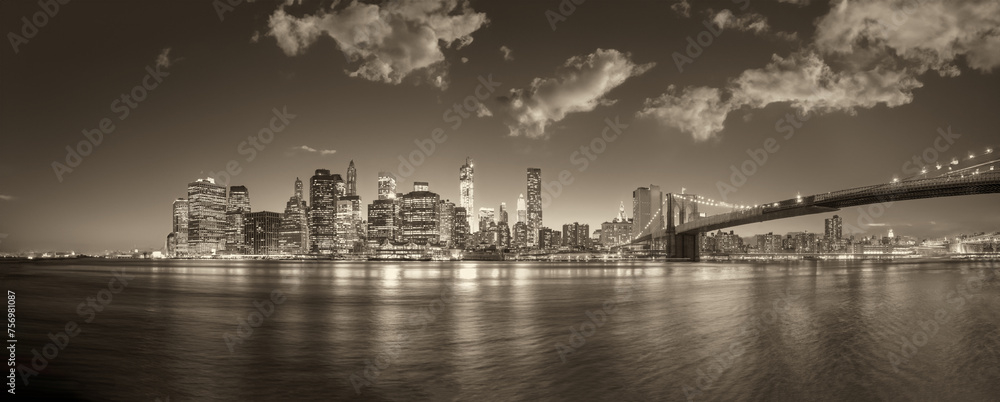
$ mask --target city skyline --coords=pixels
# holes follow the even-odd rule
[[[875,50],[898,52],[878,65],[873,60],[840,59],[823,50],[837,46],[848,56],[868,55],[854,43],[836,43],[831,34],[855,21],[856,12],[833,18],[831,4],[747,4],[722,1],[690,4],[684,13],[672,1],[659,4],[588,2],[555,19],[560,3],[528,2],[505,6],[480,1],[456,8],[453,16],[467,16],[469,44],[431,47],[431,56],[417,64],[391,64],[399,75],[375,76],[331,38],[297,42],[267,22],[282,9],[291,25],[322,8],[314,4],[244,3],[221,15],[209,5],[163,3],[153,7],[124,3],[66,4],[29,42],[5,49],[3,109],[11,112],[0,123],[7,144],[0,155],[0,251],[51,250],[159,249],[170,226],[167,203],[186,195],[185,183],[222,171],[234,170],[227,185],[247,186],[259,211],[284,212],[290,180],[311,177],[316,169],[328,169],[346,178],[349,162],[355,162],[357,191],[365,206],[376,198],[378,171],[394,172],[402,189],[417,181],[429,182],[442,199],[461,200],[454,170],[468,157],[476,161],[475,209],[517,204],[527,167],[541,168],[544,182],[558,180],[560,171],[570,171],[573,181],[544,211],[544,225],[554,229],[575,221],[594,229],[617,216],[619,204],[638,187],[654,185],[669,193],[686,192],[747,205],[878,183],[909,175],[921,163],[947,162],[996,145],[1000,100],[990,88],[1000,87],[991,47],[928,48],[936,58],[927,61],[906,52],[916,45],[891,42]],[[1000,228],[993,195],[900,202],[865,228],[868,234],[903,227],[924,239]],[[823,86],[822,102],[766,81],[784,72],[822,72],[839,87]],[[715,89],[748,101],[695,116],[668,114],[670,101],[696,108]],[[953,10],[917,9],[923,15],[961,13],[955,23],[981,33],[984,22],[969,15],[991,15],[987,5],[962,1]],[[821,231],[822,225],[806,217],[733,228],[746,233]],[[594,95],[566,104],[528,93],[537,78],[543,92],[559,90],[580,77],[582,93]],[[4,3],[2,21],[13,33],[22,27],[21,17],[38,12],[37,3]],[[588,62],[619,72],[607,87],[590,87]],[[99,134],[102,140],[74,166],[67,165],[67,149]],[[862,73],[891,72],[885,88],[861,81],[866,92],[848,87]],[[630,27],[597,33],[591,28],[610,16],[631,18]],[[134,35],[121,39],[116,28],[90,22],[107,20],[148,21],[130,25]],[[754,154],[760,161],[742,181],[732,178]],[[143,94],[137,106],[123,108],[122,93]],[[620,129],[614,141],[594,142],[608,126]],[[558,111],[539,121],[526,118],[546,105]],[[274,136],[266,143],[247,140],[269,126]],[[770,137],[778,140],[776,152],[756,154]],[[850,207],[840,214],[856,227],[860,214]],[[712,35],[710,45],[690,45],[702,32]],[[902,23],[894,32],[913,34],[921,27]],[[716,36],[704,21],[722,22],[723,30]],[[527,102],[524,111],[510,105],[517,95]],[[692,60],[678,67],[676,53]],[[193,22],[182,26],[170,21],[183,17]],[[472,112],[460,106],[471,98]]]

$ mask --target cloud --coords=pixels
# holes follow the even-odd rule
[[[500,51],[503,53],[503,57],[505,61],[510,61],[514,60],[513,56],[512,55],[512,50],[508,47],[504,45],[500,47]]]
[[[13,196],[0,194],[0,201],[12,201],[16,198]]]
[[[607,93],[624,83],[628,78],[640,75],[653,67],[655,63],[637,65],[630,60],[631,55],[612,49],[597,49],[594,53],[584,56],[574,56],[566,61],[553,78],[535,78],[527,89],[512,89],[509,95],[500,99],[506,108],[507,123],[511,136],[525,136],[531,138],[540,138],[545,136],[546,127],[565,118],[567,114],[591,111],[599,105],[609,105],[615,102],[604,97]]]
[[[690,3],[686,0],[679,0],[681,1],[676,1],[671,5],[671,9],[676,13],[684,17],[690,17],[690,11],[691,7]]]
[[[322,149],[318,150],[313,148],[306,145],[302,145],[300,146],[290,148],[294,151],[302,151],[310,153],[317,153],[323,156],[332,155],[336,153],[336,150],[328,149]]]
[[[160,54],[156,57],[156,67],[168,68],[178,60],[172,60],[169,56],[170,50],[172,49],[168,47],[161,50]]]
[[[679,93],[671,85],[666,93],[655,99],[647,99],[645,106],[636,116],[654,118],[664,125],[690,134],[698,141],[708,140],[724,129],[725,118],[729,112],[745,107],[760,109],[774,103],[786,103],[805,112],[815,111],[825,113],[839,111],[854,114],[857,108],[872,108],[879,104],[894,107],[910,103],[913,98],[912,90],[923,86],[906,70],[897,71],[879,66],[869,70],[835,72],[815,53],[806,51],[784,58],[773,54],[772,62],[763,68],[746,70],[722,90],[708,87],[688,88]]]
[[[713,22],[724,29],[735,29],[741,31],[751,31],[756,34],[767,33],[770,29],[767,18],[760,14],[754,13],[745,13],[735,17],[729,9],[724,9],[717,13],[712,18]]]
[[[691,134],[696,140],[707,140],[723,130],[726,114],[742,108],[759,109],[775,103],[785,103],[802,111],[823,113],[842,112],[853,115],[857,110],[879,106],[896,107],[912,103],[915,89],[924,86],[917,78],[931,70],[946,78],[960,75],[959,61],[963,59],[969,68],[988,74],[1000,66],[1000,2],[984,0],[959,0],[942,2],[899,0],[833,0],[830,11],[817,20],[814,41],[784,57],[773,55],[771,62],[762,68],[747,69],[722,88],[693,87],[682,90],[672,87],[658,97],[648,99],[638,116],[658,119],[663,125]],[[715,22],[728,28],[763,33],[768,31],[767,20],[754,13],[737,17],[725,10],[713,16]],[[785,1],[803,5],[805,1]]]
[[[956,76],[960,72],[954,61],[964,55],[969,67],[988,73],[1000,65],[1000,2],[987,0],[925,1],[900,0],[882,1],[864,0],[860,1],[834,1],[830,12],[817,22],[816,47],[826,55],[850,56],[874,53],[877,57],[890,53],[912,66],[920,73],[928,69],[937,71],[941,76]]]
[[[687,88],[678,94],[675,86],[671,85],[666,92],[656,99],[647,99],[643,109],[637,113],[637,117],[653,118],[665,125],[691,134],[697,140],[707,140],[723,129],[726,116],[731,110],[733,106],[721,100],[721,93],[720,89],[704,87]]]
[[[353,71],[344,70],[350,76],[377,82],[397,84],[410,75],[419,72],[427,76],[426,80],[441,89],[447,85],[447,65],[441,48],[460,48],[473,42],[472,34],[488,23],[486,15],[472,10],[464,0],[424,0],[390,1],[380,5],[361,3],[356,0],[337,10],[337,1],[328,9],[320,9],[315,14],[298,17],[286,13],[284,4],[270,16],[268,36],[274,37],[279,47],[288,56],[300,55],[323,35],[331,37],[349,61],[357,66]]]
[[[463,64],[468,63],[469,59],[465,57],[463,57],[462,56],[461,61]]]

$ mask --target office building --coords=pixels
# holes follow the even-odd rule
[[[281,217],[281,222],[279,232],[279,248],[282,254],[296,255],[299,254],[306,254],[309,252],[308,231],[308,209],[305,201],[303,198],[303,182],[297,177],[295,181],[293,196],[286,202],[286,207]]]
[[[251,212],[249,190],[244,186],[231,186],[229,192],[226,214],[226,246],[225,250],[227,254],[246,254],[247,250],[243,233],[244,227],[243,219],[245,214]]]
[[[431,245],[439,243],[440,235],[438,212],[439,195],[429,191],[416,191],[418,187],[415,183],[415,190],[402,196],[402,234],[401,241],[406,242],[411,242],[418,245]],[[418,188],[425,189],[424,185]]]
[[[441,245],[448,247],[454,247],[453,236],[454,238],[455,224],[455,204],[447,200],[442,200],[438,205],[438,214],[440,233],[439,241]]]
[[[200,179],[188,184],[188,252],[197,256],[213,255],[225,247],[226,203],[226,188],[220,184],[216,184],[214,178]]]
[[[378,174],[378,200],[396,199],[396,181],[393,174],[385,171],[380,171]]]
[[[280,254],[279,241],[279,235],[281,223],[281,216],[276,212],[260,211],[262,212],[253,212],[245,214],[244,221],[244,232],[245,238],[244,242],[247,247],[247,254],[258,255],[275,255]]]
[[[310,180],[310,191],[309,222],[308,226],[310,246],[310,252],[316,254],[332,254],[335,248],[336,228],[335,224],[336,212],[336,178],[326,169],[317,169]]]
[[[459,205],[464,208],[468,212],[470,233],[474,233],[478,230],[478,226],[471,215],[474,210],[474,171],[472,158],[467,157],[465,164],[460,167],[459,177],[460,181],[460,201]]]
[[[542,212],[542,197],[541,174],[541,169],[537,168],[527,168],[527,196],[526,203],[527,221],[529,229],[528,236],[529,247],[536,247],[539,243],[538,234],[543,225]]]

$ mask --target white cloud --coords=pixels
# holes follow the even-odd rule
[[[731,106],[726,102],[721,101],[720,89],[704,87],[687,88],[678,95],[675,87],[671,85],[666,92],[656,99],[647,99],[644,107],[637,115],[641,117],[654,118],[662,124],[689,133],[697,140],[707,140],[723,129],[726,116],[731,110]]]
[[[640,75],[653,67],[655,63],[637,65],[630,60],[631,55],[612,49],[597,49],[594,53],[584,56],[575,56],[567,60],[553,78],[535,78],[527,89],[512,89],[506,100],[508,118],[507,124],[513,137],[521,135],[531,138],[544,137],[546,127],[565,118],[567,114],[591,111],[599,105],[609,105],[615,102],[604,97],[607,93],[624,83],[628,78]]]
[[[671,4],[671,9],[678,14],[684,17],[690,17],[690,11],[691,7],[690,3],[686,0],[679,0]]]
[[[957,58],[964,55],[969,66],[983,72],[989,72],[1000,65],[1000,2],[991,0],[920,1],[908,0],[854,1],[832,1],[831,11],[817,22],[816,47],[826,55],[846,56],[871,53],[881,56],[890,52],[916,68],[919,74],[930,68],[945,76],[954,76],[960,74],[955,62]]]
[[[352,71],[345,71],[348,75],[372,81],[396,84],[415,72],[425,73],[429,82],[443,88],[446,84],[447,67],[442,47],[460,48],[472,42],[472,33],[489,23],[485,14],[474,12],[464,0],[426,0],[392,1],[380,5],[355,2],[336,10],[337,2],[328,10],[322,9],[313,15],[296,17],[286,13],[283,6],[270,15],[268,35],[276,38],[278,46],[289,56],[300,55],[321,36],[326,35],[333,39],[341,51],[357,68]]]
[[[503,53],[503,57],[505,61],[510,61],[514,59],[512,55],[512,50],[508,47],[504,45],[500,47],[500,51]]]
[[[16,198],[13,196],[0,194],[0,200],[5,201],[12,201]]]
[[[712,18],[713,22],[724,29],[735,29],[741,31],[751,31],[757,34],[767,33],[770,29],[767,18],[760,14],[754,13],[747,13],[736,16],[728,9],[724,9],[717,13]]]
[[[306,145],[302,145],[300,146],[290,148],[294,151],[302,151],[310,153],[317,153],[323,156],[332,155],[336,153],[336,150],[328,149],[315,149]]]
[[[834,72],[817,54],[810,52],[801,52],[786,58],[774,55],[771,63],[760,69],[746,70],[723,90],[705,87],[689,88],[678,94],[673,86],[657,99],[647,99],[645,108],[639,112],[638,116],[655,118],[664,125],[689,133],[697,140],[708,140],[723,129],[725,119],[729,112],[744,107],[759,109],[774,103],[786,103],[805,112],[815,111],[826,113],[840,111],[852,114],[859,108],[872,108],[879,104],[894,107],[910,103],[913,98],[912,90],[923,86],[905,69],[897,71],[877,66],[869,70],[850,72],[846,71]]]

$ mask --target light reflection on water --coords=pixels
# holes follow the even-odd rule
[[[174,400],[320,400],[356,398],[350,375],[361,375],[391,345],[399,352],[381,365],[374,383],[361,388],[363,400],[685,400],[684,387],[702,388],[695,400],[994,400],[1000,393],[1000,288],[995,280],[973,290],[968,281],[996,266],[988,263],[939,261],[919,263],[799,262],[772,264],[609,263],[605,264],[500,262],[359,263],[192,261],[52,263],[5,266],[4,283],[18,293],[19,362],[30,365],[31,349],[41,349],[48,341],[47,334],[76,319],[83,329],[26,391],[64,392],[90,400],[148,400],[167,394]],[[75,308],[107,284],[112,269],[124,268],[135,279],[90,323],[83,323]],[[887,356],[900,351],[900,337],[911,337],[942,308],[951,317],[896,373]],[[276,290],[286,299],[230,353],[224,339]],[[573,343],[572,333],[610,302],[620,302],[573,353],[561,357],[555,345]],[[726,352],[735,348],[746,352],[728,360]],[[726,363],[720,371],[712,367],[717,360]]]

